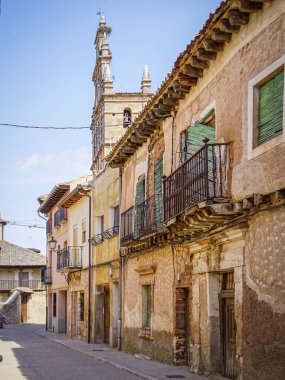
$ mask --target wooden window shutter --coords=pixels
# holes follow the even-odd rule
[[[284,70],[275,76],[264,84],[259,88],[258,120],[258,146],[270,140],[278,135],[282,133],[283,125],[283,111],[284,77]]]
[[[208,144],[212,144],[215,143],[215,128],[199,123],[189,127],[187,133],[187,158],[188,158],[195,154],[204,144],[203,140],[206,136],[209,140]]]
[[[145,180],[144,178],[137,182],[136,188],[135,207],[136,211],[134,227],[134,235],[136,238],[139,237],[141,229],[142,229],[144,220],[144,209],[143,205],[140,205],[144,202],[145,198]]]
[[[163,224],[163,209],[162,188],[163,166],[163,159],[161,158],[157,160],[156,159],[154,166],[154,200],[153,198],[154,206],[154,216],[156,228],[158,229],[162,228]]]
[[[151,287],[152,286],[148,285],[146,291],[147,300],[146,315],[146,326],[149,327],[150,327],[151,321]]]

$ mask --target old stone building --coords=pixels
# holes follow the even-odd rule
[[[283,0],[265,1],[253,0],[243,1],[225,0],[211,15],[200,32],[179,56],[172,70],[143,111],[112,150],[107,159],[111,167],[122,169],[121,223],[120,230],[121,255],[123,259],[123,298],[122,325],[123,349],[135,353],[140,352],[161,361],[188,364],[192,372],[209,375],[219,373],[231,379],[248,380],[283,379],[285,375],[284,356],[285,332],[284,235],[285,212],[284,121],[285,4]]]
[[[0,310],[6,318],[6,323],[9,324],[25,322],[34,323],[44,323],[45,319],[45,304],[46,294],[45,289],[41,283],[41,269],[45,267],[45,256],[32,250],[21,247],[4,240],[4,227],[7,222],[0,218]]]
[[[96,343],[103,342],[107,343],[114,347],[117,346],[119,310],[119,281],[118,277],[119,253],[118,235],[119,229],[119,188],[120,178],[118,169],[110,169],[106,163],[105,158],[117,141],[124,133],[144,107],[151,95],[151,82],[148,67],[144,68],[141,84],[141,92],[131,93],[121,93],[115,92],[110,67],[112,57],[109,46],[108,38],[112,29],[106,25],[105,17],[101,16],[95,40],[96,54],[96,62],[93,77],[95,89],[95,100],[91,124],[93,153],[92,164],[91,168],[94,175],[92,187],[92,262],[91,311],[91,340]]]

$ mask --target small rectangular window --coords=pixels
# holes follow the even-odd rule
[[[53,293],[53,317],[56,317],[57,315],[57,294],[55,293]]]
[[[119,205],[115,207],[114,208],[114,218],[113,227],[118,227],[119,225]]]
[[[146,327],[150,328],[151,326],[151,285],[144,285],[142,288],[142,327]]]
[[[80,292],[79,299],[79,319],[80,321],[84,321],[84,292]]]
[[[82,222],[82,243],[83,245],[86,241],[86,222],[84,219]]]

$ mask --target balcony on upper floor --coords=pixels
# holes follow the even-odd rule
[[[162,194],[155,194],[134,207],[132,207],[125,211],[121,216],[121,243],[125,244],[133,240],[137,240],[156,233],[160,232],[164,229],[163,220],[163,199]]]
[[[52,284],[52,268],[50,267],[46,267],[41,269],[41,282],[44,284],[49,285],[47,284]]]
[[[164,179],[163,184],[164,223],[167,225],[169,221],[174,218],[204,201],[221,202],[228,200],[228,188],[227,171],[229,163],[229,144],[225,143],[221,144],[206,144],[170,175]]]
[[[40,289],[41,285],[41,281],[39,280],[17,280],[5,279],[1,279],[0,282],[0,290],[10,290],[14,289],[18,287],[22,287],[29,288],[33,290],[35,290]]]
[[[57,256],[57,270],[58,272],[62,272],[74,269],[78,269],[82,268],[82,247],[80,246],[70,246],[58,251]]]

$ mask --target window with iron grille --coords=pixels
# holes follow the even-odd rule
[[[80,321],[84,321],[84,292],[80,292],[79,297],[79,319]]]

